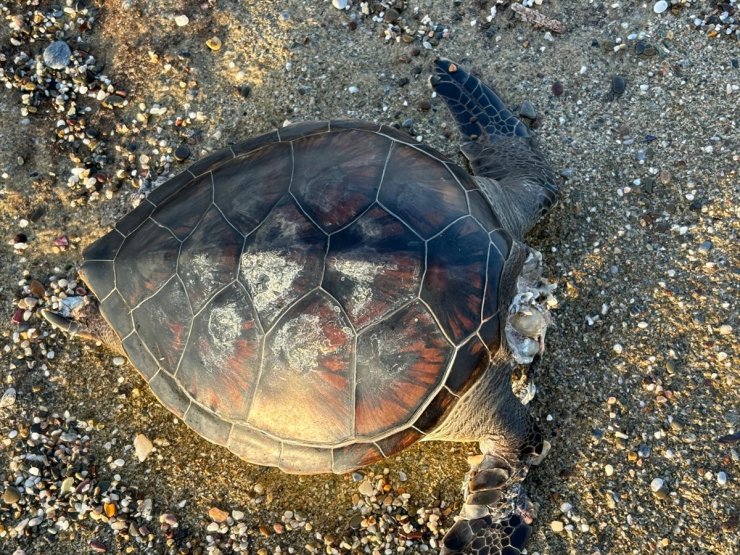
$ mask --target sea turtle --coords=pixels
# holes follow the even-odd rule
[[[524,406],[511,391],[513,360],[527,364],[542,351],[551,288],[541,279],[541,257],[521,241],[524,234],[556,201],[557,189],[552,170],[532,142],[530,131],[489,87],[451,61],[438,58],[430,83],[457,120],[474,178],[433,149],[388,126],[358,121],[338,120],[295,124],[236,144],[198,162],[157,189],[85,251],[81,275],[97,298],[71,314],[43,312],[48,321],[73,336],[96,340],[124,354],[142,374],[159,400],[199,434],[250,462],[297,473],[347,472],[390,456],[420,440],[480,441],[481,455],[474,458],[463,486],[465,501],[458,519],[444,538],[443,552],[518,554],[530,534],[531,515],[519,486],[530,463],[541,457],[547,445]]]

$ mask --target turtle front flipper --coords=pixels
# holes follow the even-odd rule
[[[521,238],[543,214],[556,204],[558,191],[555,175],[551,167],[534,143],[529,129],[506,105],[495,91],[451,61],[438,58],[435,62],[435,72],[430,81],[435,92],[445,100],[450,111],[458,122],[459,129],[466,141],[460,148],[467,158],[481,188],[487,197],[494,211],[508,231]]]

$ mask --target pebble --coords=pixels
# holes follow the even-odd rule
[[[91,550],[97,553],[106,553],[107,551],[107,547],[101,542],[97,540],[92,540],[89,544]]]
[[[175,17],[175,22],[178,27],[183,27],[188,25],[189,23],[189,18],[185,15],[179,15]]]
[[[12,486],[8,486],[3,493],[3,503],[11,505],[20,500],[21,494],[19,490]]]
[[[563,521],[555,520],[551,522],[551,528],[554,532],[559,533],[563,531],[564,529],[564,525]]]
[[[113,365],[117,367],[123,366],[127,360],[123,357],[114,357],[112,360]]]
[[[606,476],[612,476],[614,473],[614,467],[610,464],[606,464],[608,465],[605,465],[604,469]]]
[[[552,85],[551,89],[554,96],[559,97],[563,95],[564,89],[563,84],[559,81],[555,81]]]
[[[181,144],[176,148],[174,155],[175,159],[179,162],[183,161],[190,157],[191,151],[186,144]]]
[[[727,472],[721,471],[717,473],[717,483],[721,486],[723,486],[727,484],[728,478],[726,473]]]
[[[209,517],[214,521],[218,523],[222,523],[226,521],[229,515],[227,512],[220,509],[216,507],[211,507],[208,512]]]
[[[613,351],[617,354],[621,354],[623,351],[623,347],[622,345],[617,343],[613,345]]]
[[[149,456],[153,449],[153,445],[151,441],[143,434],[138,434],[134,440],[134,447],[136,456],[139,461],[142,462]]]
[[[626,80],[622,77],[618,75],[613,75],[611,81],[611,92],[615,98],[621,96],[625,92],[626,88]]]
[[[653,9],[654,13],[659,14],[660,14],[666,11],[668,7],[668,2],[665,0],[660,0],[654,4]]]
[[[533,104],[528,101],[524,101],[519,108],[519,115],[526,118],[533,120],[537,119],[537,113],[535,108]]]
[[[0,399],[0,408],[4,408],[9,407],[15,404],[17,396],[16,390],[11,387],[5,391]]]
[[[359,487],[359,493],[367,497],[371,497],[374,493],[374,489],[372,483],[368,480],[364,480]]]
[[[210,50],[215,52],[220,50],[222,45],[222,41],[217,37],[213,36],[215,37],[212,37],[206,41],[206,45]]]
[[[43,51],[43,58],[44,62],[49,68],[59,70],[64,69],[68,65],[72,55],[70,47],[63,41],[54,41]]]
[[[336,9],[340,10],[344,10],[348,7],[349,0],[332,0],[332,4]]]
[[[653,492],[657,492],[663,488],[664,484],[664,480],[660,478],[656,478],[651,481],[650,487]]]

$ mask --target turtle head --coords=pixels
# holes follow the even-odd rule
[[[42,316],[55,328],[60,330],[70,337],[78,337],[84,340],[92,341],[99,345],[101,344],[118,353],[123,352],[120,342],[113,330],[105,320],[100,311],[98,302],[95,298],[87,296],[82,297],[68,297],[62,308],[62,313],[51,311],[45,308],[41,312]]]

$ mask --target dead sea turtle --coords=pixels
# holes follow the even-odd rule
[[[48,321],[72,335],[97,340],[124,354],[142,374],[159,400],[196,432],[251,462],[295,473],[346,472],[388,457],[419,440],[479,441],[482,454],[474,459],[464,485],[465,502],[458,520],[445,536],[443,552],[518,554],[529,536],[531,519],[520,486],[529,464],[543,455],[546,443],[511,387],[512,359],[528,364],[542,350],[550,288],[540,279],[540,256],[522,243],[522,236],[556,201],[557,190],[551,169],[533,144],[529,131],[492,90],[450,61],[437,59],[431,83],[457,120],[474,178],[434,150],[390,127],[358,121],[303,122],[242,142],[198,162],[151,193],[148,198],[85,251],[81,275],[97,297],[72,316],[45,312]]]

